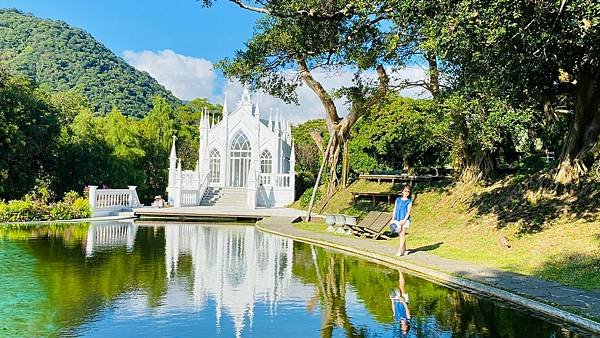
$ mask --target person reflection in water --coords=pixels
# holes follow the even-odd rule
[[[390,298],[391,300],[394,319],[399,322],[401,331],[404,336],[409,332],[410,328],[410,318],[411,320],[410,311],[408,305],[409,301],[409,297],[404,288],[404,277],[402,271],[399,270],[399,284],[397,289],[393,289],[390,293]]]

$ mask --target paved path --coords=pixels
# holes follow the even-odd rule
[[[600,292],[585,291],[529,276],[488,268],[473,264],[450,259],[442,258],[424,251],[416,251],[407,256],[400,258],[395,257],[396,248],[378,241],[350,236],[321,233],[296,228],[291,223],[293,218],[279,217],[273,217],[258,223],[257,226],[266,230],[319,242],[325,242],[341,249],[359,249],[353,251],[357,253],[370,253],[372,257],[419,272],[419,267],[425,267],[447,275],[458,276],[492,287],[508,291],[496,294],[502,298],[510,299],[510,293],[520,295],[544,303],[549,303],[593,319],[587,321],[588,328],[600,334]],[[422,273],[435,277],[436,273],[430,271]],[[456,285],[456,282],[442,276],[442,279]],[[571,318],[564,318],[570,321],[582,324]],[[528,303],[524,305],[531,307]]]

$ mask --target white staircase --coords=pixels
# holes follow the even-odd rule
[[[203,206],[230,207],[246,207],[247,192],[245,188],[241,188],[225,187],[222,188],[208,187],[202,198],[200,205]]]

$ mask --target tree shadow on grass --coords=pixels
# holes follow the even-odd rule
[[[476,195],[472,198],[469,207],[481,216],[494,215],[498,217],[498,224],[497,228],[501,229],[511,223],[520,223],[519,233],[523,234],[540,232],[560,216],[564,215],[589,221],[598,220],[600,213],[600,184],[596,182],[587,182],[577,187],[573,187],[569,190],[562,186],[557,193],[555,184],[550,175],[539,174],[530,176],[517,176],[507,179],[495,188]]]
[[[539,269],[533,272],[534,275],[543,279],[556,281],[562,284],[570,285],[581,289],[590,290],[600,293],[600,254],[588,254],[572,253],[558,258],[554,258],[548,261]]]

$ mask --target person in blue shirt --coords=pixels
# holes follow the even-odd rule
[[[410,186],[407,185],[403,187],[402,196],[397,198],[395,201],[393,213],[393,218],[390,227],[391,231],[399,234],[400,245],[398,250],[396,256],[408,255],[409,252],[406,248],[406,231],[409,227],[411,223],[410,213],[412,208],[412,200],[411,198],[412,190]]]
[[[399,288],[392,290],[389,295],[392,305],[393,316],[395,321],[399,322],[401,331],[403,335],[407,335],[410,329],[411,322],[411,318],[410,311],[408,306],[409,298],[404,288],[404,279],[402,271],[398,270],[399,274]]]

